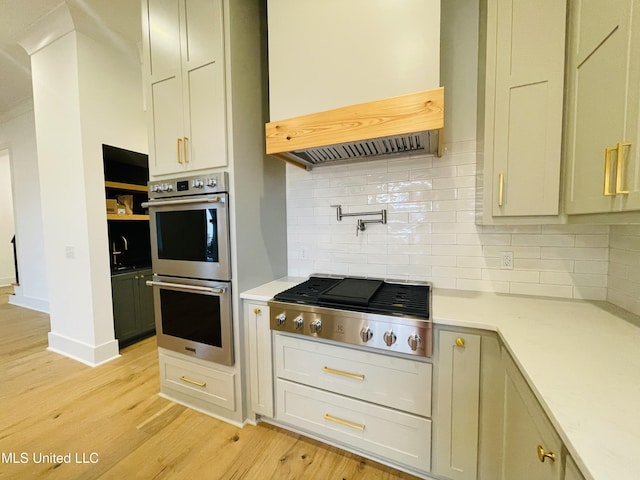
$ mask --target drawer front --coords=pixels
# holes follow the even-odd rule
[[[431,434],[431,421],[421,417],[401,412],[297,384],[278,379],[276,383],[277,396],[276,409],[276,419],[314,434],[318,434],[338,443],[369,453],[374,459],[378,458],[408,466],[423,472],[428,472],[430,468]]]
[[[276,375],[281,378],[379,404],[423,416],[431,417],[432,365],[423,361],[411,360],[330,345],[276,334],[275,339],[275,361]]]
[[[235,407],[235,401],[234,374],[220,371],[164,355],[160,353],[159,360],[161,383],[170,388],[212,404],[234,411]]]

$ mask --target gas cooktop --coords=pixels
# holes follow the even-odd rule
[[[307,281],[275,295],[269,303],[271,315],[270,324],[272,330],[394,352],[429,357],[432,350],[432,329],[430,317],[431,284],[427,282],[413,282],[368,278],[313,275]]]
[[[309,305],[313,305],[372,313],[391,315],[402,315],[429,319],[429,301],[431,284],[427,282],[408,282],[367,278],[353,277],[311,276],[308,280],[296,286],[275,295],[274,300]]]

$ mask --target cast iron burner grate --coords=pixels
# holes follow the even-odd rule
[[[373,313],[397,315],[409,315],[429,319],[429,286],[399,283],[389,283],[371,279],[336,278],[324,277],[310,277],[307,281],[275,295],[274,300],[301,304],[314,305]],[[340,293],[339,297],[333,294]]]
[[[428,287],[417,285],[389,283],[384,283],[369,302],[368,309],[372,311],[393,314],[407,314],[424,317],[429,317],[428,292]]]
[[[315,305],[318,303],[318,297],[325,291],[342,281],[342,278],[314,277],[310,277],[307,281],[274,295],[274,299],[278,301],[282,301],[306,304]]]

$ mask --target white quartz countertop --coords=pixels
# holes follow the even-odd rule
[[[439,289],[433,289],[432,317],[434,324],[483,329],[497,332],[517,364],[587,480],[638,480],[640,471],[640,328],[625,320],[638,321],[636,317],[607,303]],[[287,277],[243,293],[240,298],[261,301],[269,300],[277,293],[305,280],[305,278]]]

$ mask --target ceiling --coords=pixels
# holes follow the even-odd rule
[[[114,42],[120,49],[126,49],[133,55],[138,55],[138,45],[141,40],[141,8],[139,0],[0,0],[0,65],[0,119],[15,108],[32,98],[30,59],[28,54],[18,43],[33,25],[37,23],[58,7],[65,3],[71,14],[75,25],[82,24],[84,33]]]

